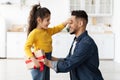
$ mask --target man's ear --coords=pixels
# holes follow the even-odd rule
[[[78,26],[83,26],[83,22],[84,23],[81,19],[78,24],[80,25]]]

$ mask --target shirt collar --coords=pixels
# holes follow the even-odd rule
[[[77,42],[81,40],[84,36],[88,35],[88,32],[86,31],[84,32],[78,36],[78,38],[75,37],[74,40],[78,41]]]

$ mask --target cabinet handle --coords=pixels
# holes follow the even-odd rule
[[[92,0],[91,3],[93,6],[94,4],[94,0]]]

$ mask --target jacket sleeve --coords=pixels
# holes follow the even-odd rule
[[[74,51],[73,55],[68,57],[63,60],[65,61],[58,61],[57,65],[57,69],[56,72],[67,72],[75,68],[81,64],[88,58],[90,58],[88,57],[92,54],[89,53],[91,49],[91,45],[90,44],[85,42],[80,42],[82,43],[78,43],[75,48]]]

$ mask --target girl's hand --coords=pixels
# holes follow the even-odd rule
[[[67,20],[63,22],[64,27],[65,26],[70,23],[71,23],[71,18],[68,18]]]
[[[31,59],[36,67],[37,68],[41,67],[40,66],[39,62],[36,58],[35,60],[35,57],[31,57],[30,59]]]

